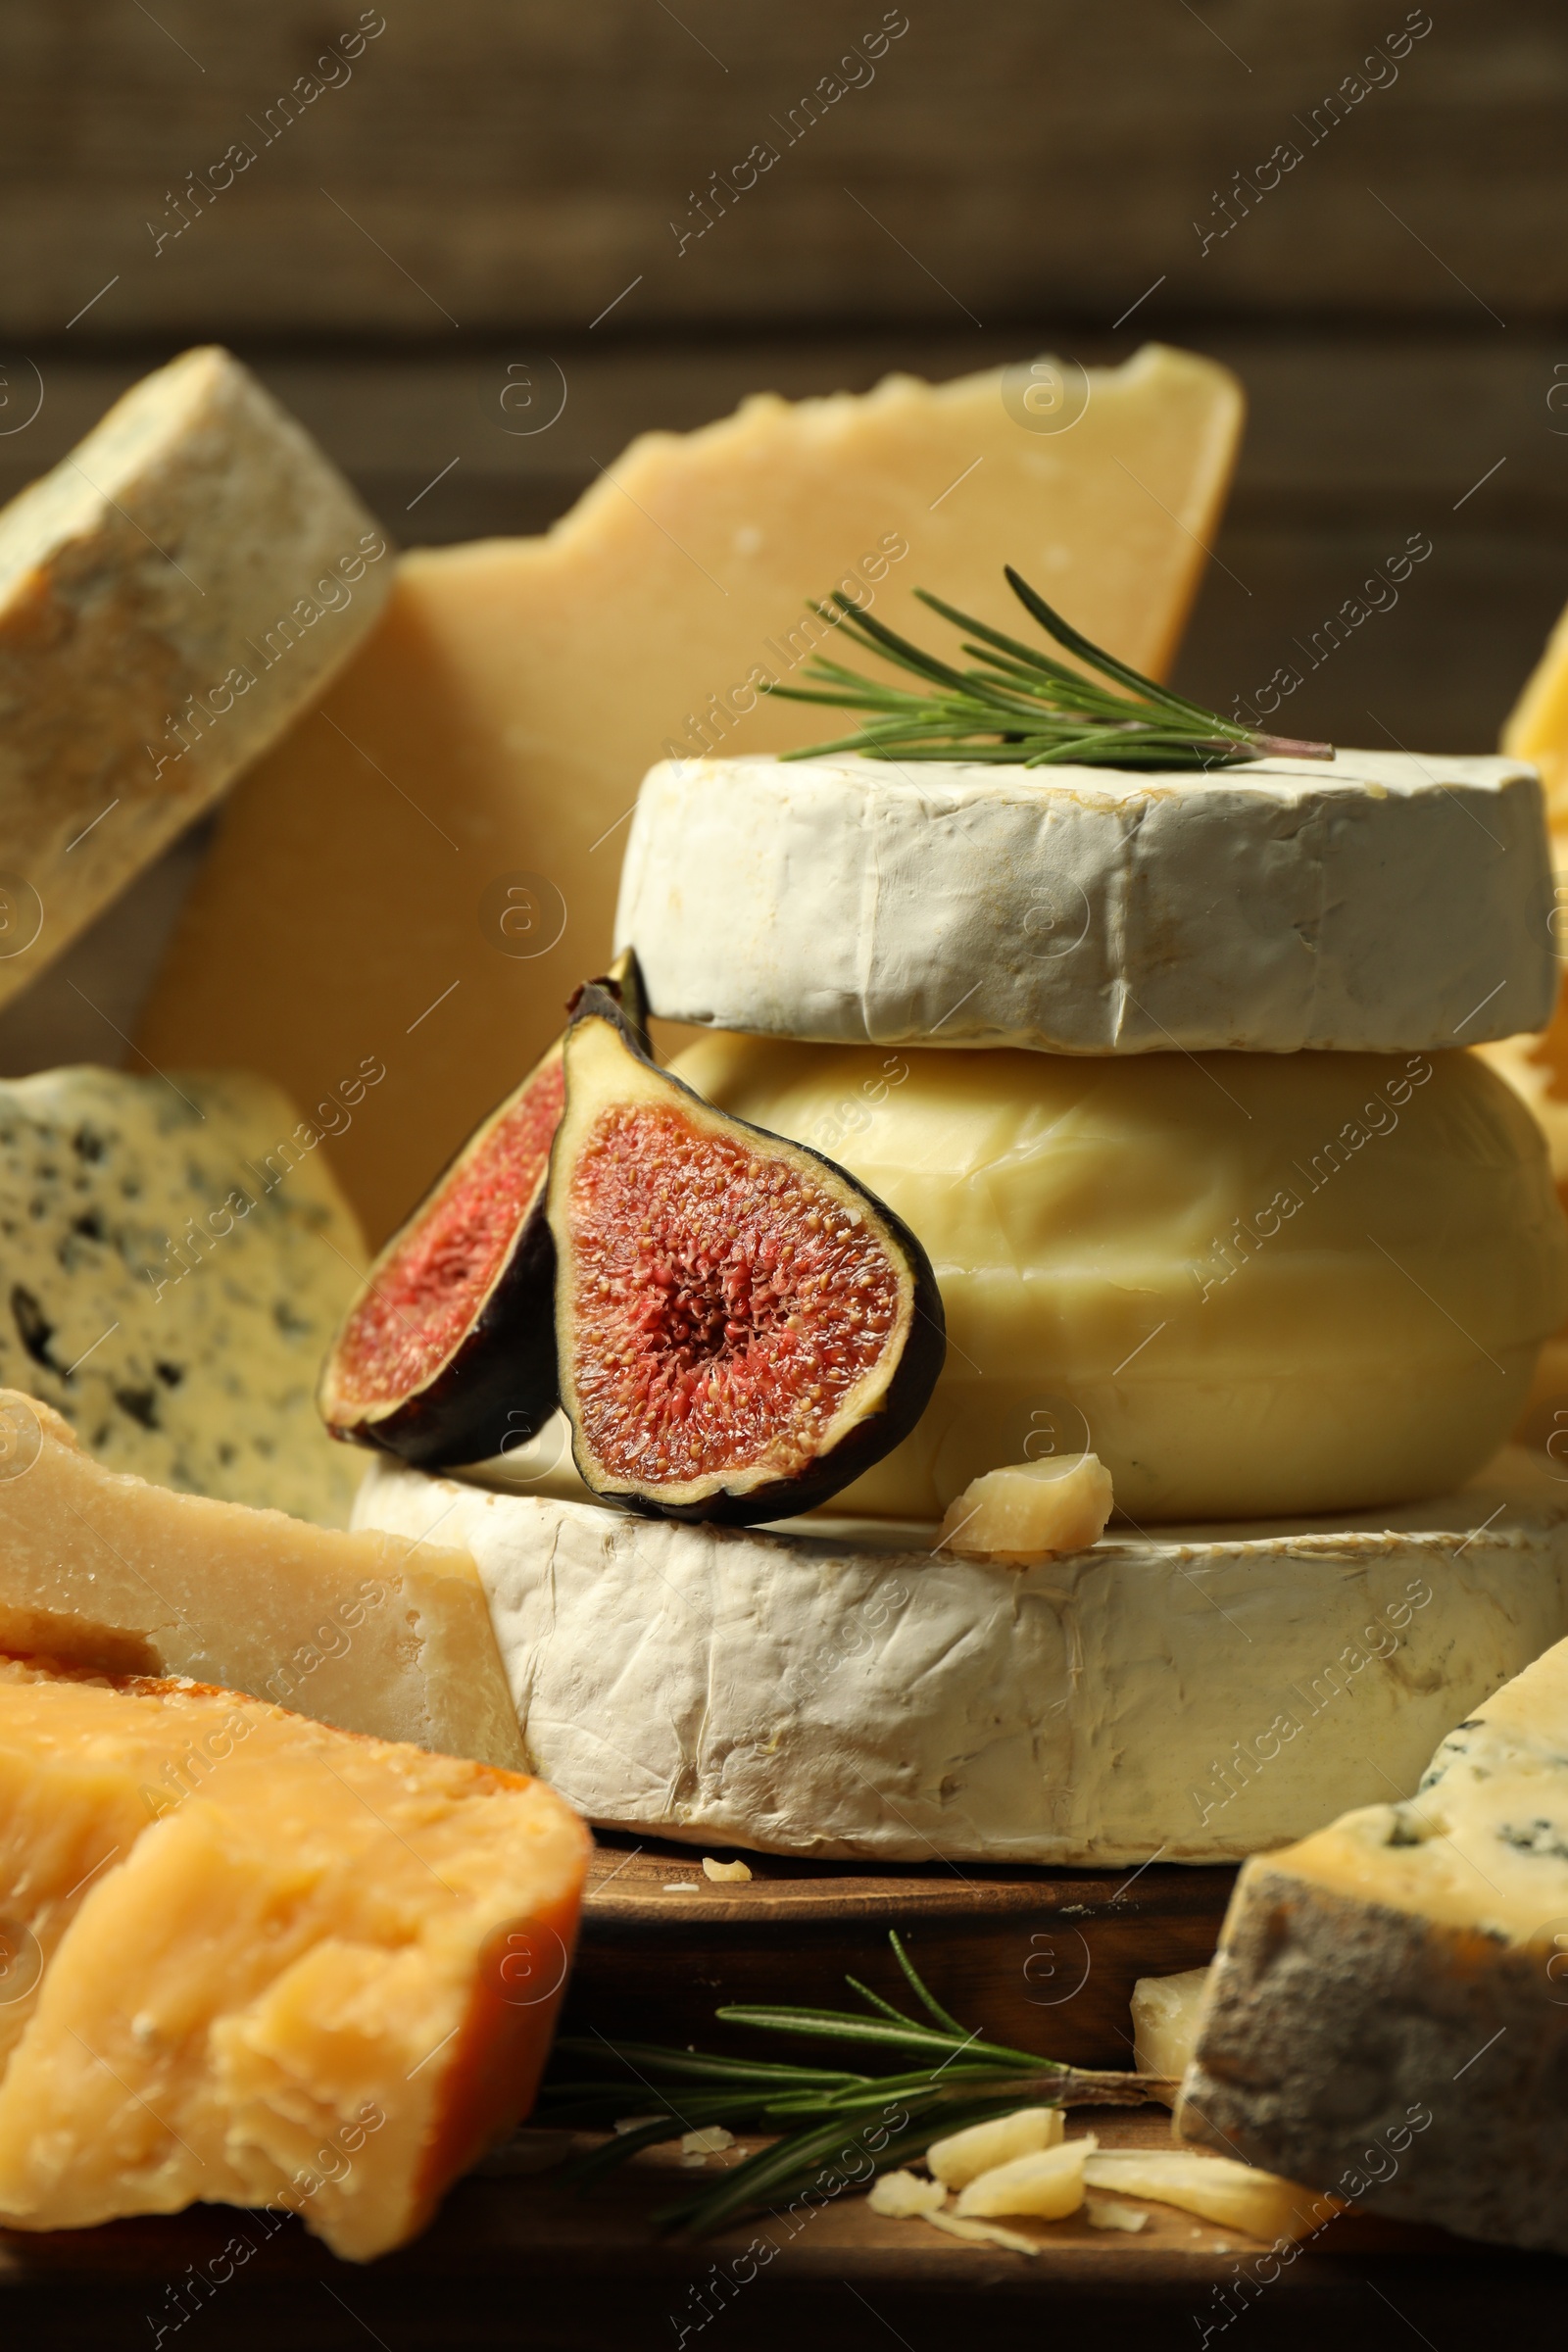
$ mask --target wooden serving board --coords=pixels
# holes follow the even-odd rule
[[[701,1848],[601,1833],[564,2030],[685,2044],[744,2048],[747,2038],[712,2024],[716,2007],[742,2001],[855,2006],[843,1980],[849,1972],[902,2004],[909,1995],[887,1940],[895,1927],[935,1994],[954,2015],[1000,2040],[1085,2067],[1131,2064],[1129,2000],[1135,1979],[1201,1967],[1213,1954],[1235,1874],[1230,1868],[1162,1866],[1100,1874],[946,1864],[925,1868],[806,1862],[747,1853],[751,1882],[712,1882],[703,1873]]]
[[[1339,2218],[1296,2261],[1282,2265],[1247,2233],[1139,2199],[1150,2219],[1137,2235],[1092,2229],[1082,2213],[1063,2223],[1012,2225],[1040,2244],[1036,2257],[952,2240],[923,2224],[880,2219],[855,2191],[752,2216],[699,2243],[662,2233],[654,2213],[751,2152],[752,2140],[689,2169],[676,2148],[651,2151],[583,2195],[553,2179],[562,2159],[589,2143],[565,2132],[525,2132],[454,2189],[428,2231],[408,2248],[364,2268],[338,2262],[294,2223],[215,2207],[50,2236],[0,2231],[0,2342],[51,2352],[798,2352],[804,2338],[814,2352],[1036,2351],[1060,2345],[1068,2352],[1387,2352],[1419,2341],[1440,2352],[1517,2333],[1544,2345],[1560,2338],[1564,2265],[1550,2257],[1515,2255],[1352,2211]],[[1168,2145],[1169,2120],[1161,2109],[1078,2110],[1068,2132],[1092,2127],[1106,2147]]]

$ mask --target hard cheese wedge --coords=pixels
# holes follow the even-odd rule
[[[278,1513],[175,1493],[105,1469],[84,1452],[63,1419],[17,1393],[0,1391],[0,1650],[40,1653],[110,1672],[195,1676],[287,1705],[337,1727],[521,1770],[525,1759],[476,1569],[466,1553],[406,1539],[326,1530]]]
[[[934,1554],[935,1528],[848,1521],[769,1533],[638,1519],[591,1503],[487,1492],[377,1462],[359,1496],[358,1523],[466,1545],[479,1567],[531,1762],[588,1817],[667,1837],[830,1858],[1135,1867],[1150,1860],[1223,1862],[1303,1834],[1332,1809],[1412,1781],[1444,1727],[1567,1631],[1568,1491],[1522,1475],[1431,1504],[1333,1521],[1118,1532],[1071,1558],[1021,1570]]]
[[[392,570],[388,542],[346,483],[302,429],[225,351],[198,348],[135,385],[69,457],[0,513],[0,823],[6,872],[0,878],[0,1004],[28,983],[87,922],[305,709],[363,640],[386,598]]]
[[[1329,762],[1278,759],[1206,774],[898,762],[845,756],[793,762],[762,759],[665,761],[649,772],[632,821],[616,920],[617,944],[635,947],[655,1014],[730,1029],[824,1042],[1008,1046],[1092,1054],[1244,1049],[1402,1051],[1469,1044],[1545,1023],[1556,997],[1552,881],[1539,782],[1521,761],[1342,752]]]
[[[171,1486],[344,1525],[361,1473],[359,1457],[328,1440],[313,1404],[320,1355],[357,1286],[365,1245],[318,1147],[325,1127],[377,1109],[362,1073],[308,1120],[271,1084],[244,1074],[141,1078],[81,1066],[0,1083],[0,1385],[25,1390],[62,1412],[100,1460]]]
[[[1227,483],[1242,415],[1238,386],[1212,363],[1152,346],[1117,369],[1090,373],[1088,408],[1028,411],[996,371],[934,388],[901,376],[872,393],[789,404],[767,395],[690,437],[644,436],[547,537],[420,553],[404,560],[386,622],[323,706],[246,780],[230,805],[140,1033],[154,1061],[236,1063],[266,1072],[308,1101],[375,1042],[391,1069],[382,1116],[331,1147],[350,1193],[378,1242],[559,1029],[563,1001],[607,956],[625,825],[643,773],[659,756],[777,749],[820,735],[820,712],[757,698],[761,680],[792,675],[825,632],[802,612],[838,583],[894,625],[932,626],[910,592],[921,583],[1002,626],[1014,626],[1001,565],[1013,561],[1095,640],[1156,673],[1170,662]],[[277,907],[287,906],[288,956],[277,956]]]
[[[589,1840],[569,1809],[538,1781],[334,1732],[236,1694],[185,1683],[94,1681],[0,1664],[0,1902],[35,1981],[0,2014],[9,2053],[0,2084],[0,2221],[13,2228],[53,2230],[205,2201],[292,2208],[341,2256],[368,2260],[417,2231],[452,2180],[527,2110],[547,2050],[575,1931]],[[189,1793],[155,1820],[141,1793],[175,1766]]]
[[[1327,2190],[1473,2236],[1568,2251],[1568,2184],[1562,2117],[1568,2088],[1568,1642],[1544,1654],[1444,1740],[1414,1796],[1354,1810],[1298,1845],[1248,1863],[1234,1895],[1177,2118],[1178,2130]]]

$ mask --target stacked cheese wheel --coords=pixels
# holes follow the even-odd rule
[[[622,1519],[571,1488],[538,1451],[453,1483],[378,1467],[362,1496],[362,1521],[470,1545],[486,1580],[531,1757],[596,1818],[803,1852],[1072,1862],[1234,1855],[1275,1842],[1417,1772],[1437,1736],[1564,1628],[1568,1488],[1459,1494],[1506,1438],[1568,1292],[1568,1243],[1538,1129],[1468,1046],[1544,1022],[1555,992],[1551,883],[1538,780],[1520,762],[1339,754],[1331,763],[1277,759],[1205,774],[833,760],[666,762],[645,781],[627,854],[617,931],[640,959],[654,1013],[720,1031],[672,1065],[718,1108],[833,1158],[907,1223],[933,1260],[950,1335],[945,1368],[916,1427],[815,1520],[762,1534]],[[1122,1524],[1072,1556],[1018,1564],[936,1554],[937,1521],[982,1474],[1088,1455],[1109,1470]]]

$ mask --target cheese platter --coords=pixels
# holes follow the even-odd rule
[[[1286,2331],[1337,2315],[1351,2256],[1481,2277],[1443,2228],[1512,2247],[1525,2287],[1559,2233],[1568,1506],[1549,1382],[1568,1318],[1568,1164],[1534,1068],[1559,994],[1540,682],[1497,758],[1361,751],[1265,733],[1164,683],[1241,424],[1239,388],[1211,363],[1155,347],[1105,372],[1054,486],[1019,448],[995,376],[781,403],[630,453],[640,490],[735,583],[722,624],[636,543],[608,486],[542,540],[401,558],[304,435],[223,352],[190,353],[129,393],[63,469],[0,514],[0,651],[18,707],[58,716],[66,644],[174,698],[161,753],[136,696],[93,700],[94,773],[140,796],[78,868],[79,765],[36,756],[6,923],[41,908],[19,988],[220,799],[213,843],[164,952],[127,1068],[36,1069],[0,1096],[0,2288],[23,2324],[74,2265],[109,2305],[189,2247],[148,2328],[299,2326],[297,2284],[417,2330],[456,2269],[481,2327],[517,2261],[552,2294],[602,2258],[686,2340],[777,2256],[754,2340],[798,2321],[833,2275],[859,2301],[988,2294],[1005,2312],[1189,2298],[1203,2342],[1267,2285]],[[977,445],[995,467],[965,520],[927,526],[936,476]],[[1129,521],[1112,479],[1152,433],[1175,507]],[[633,652],[612,693],[582,690],[611,575]],[[283,903],[291,954],[264,967],[253,922]]]

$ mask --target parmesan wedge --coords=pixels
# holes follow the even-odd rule
[[[282,1704],[341,1728],[521,1770],[525,1758],[475,1564],[464,1550],[399,1537],[323,1529],[280,1513],[171,1491],[102,1467],[49,1406],[0,1389],[0,1428],[18,1448],[0,1468],[0,1650],[48,1656],[107,1672],[192,1676]],[[166,1803],[185,1793],[176,1780]]]
[[[333,1731],[236,1693],[179,1682],[99,1680],[0,1663],[0,1905],[38,1962],[27,1995],[0,2009],[10,2054],[0,2085],[0,2224],[32,2231],[90,2227],[124,2215],[176,2212],[196,2200],[293,2209],[340,2256],[364,2261],[402,2242],[425,2224],[448,2183],[528,2110],[568,1968],[590,1842],[576,1817],[538,1781]],[[189,1793],[168,1810],[148,1807],[142,1791],[200,1757]]]

